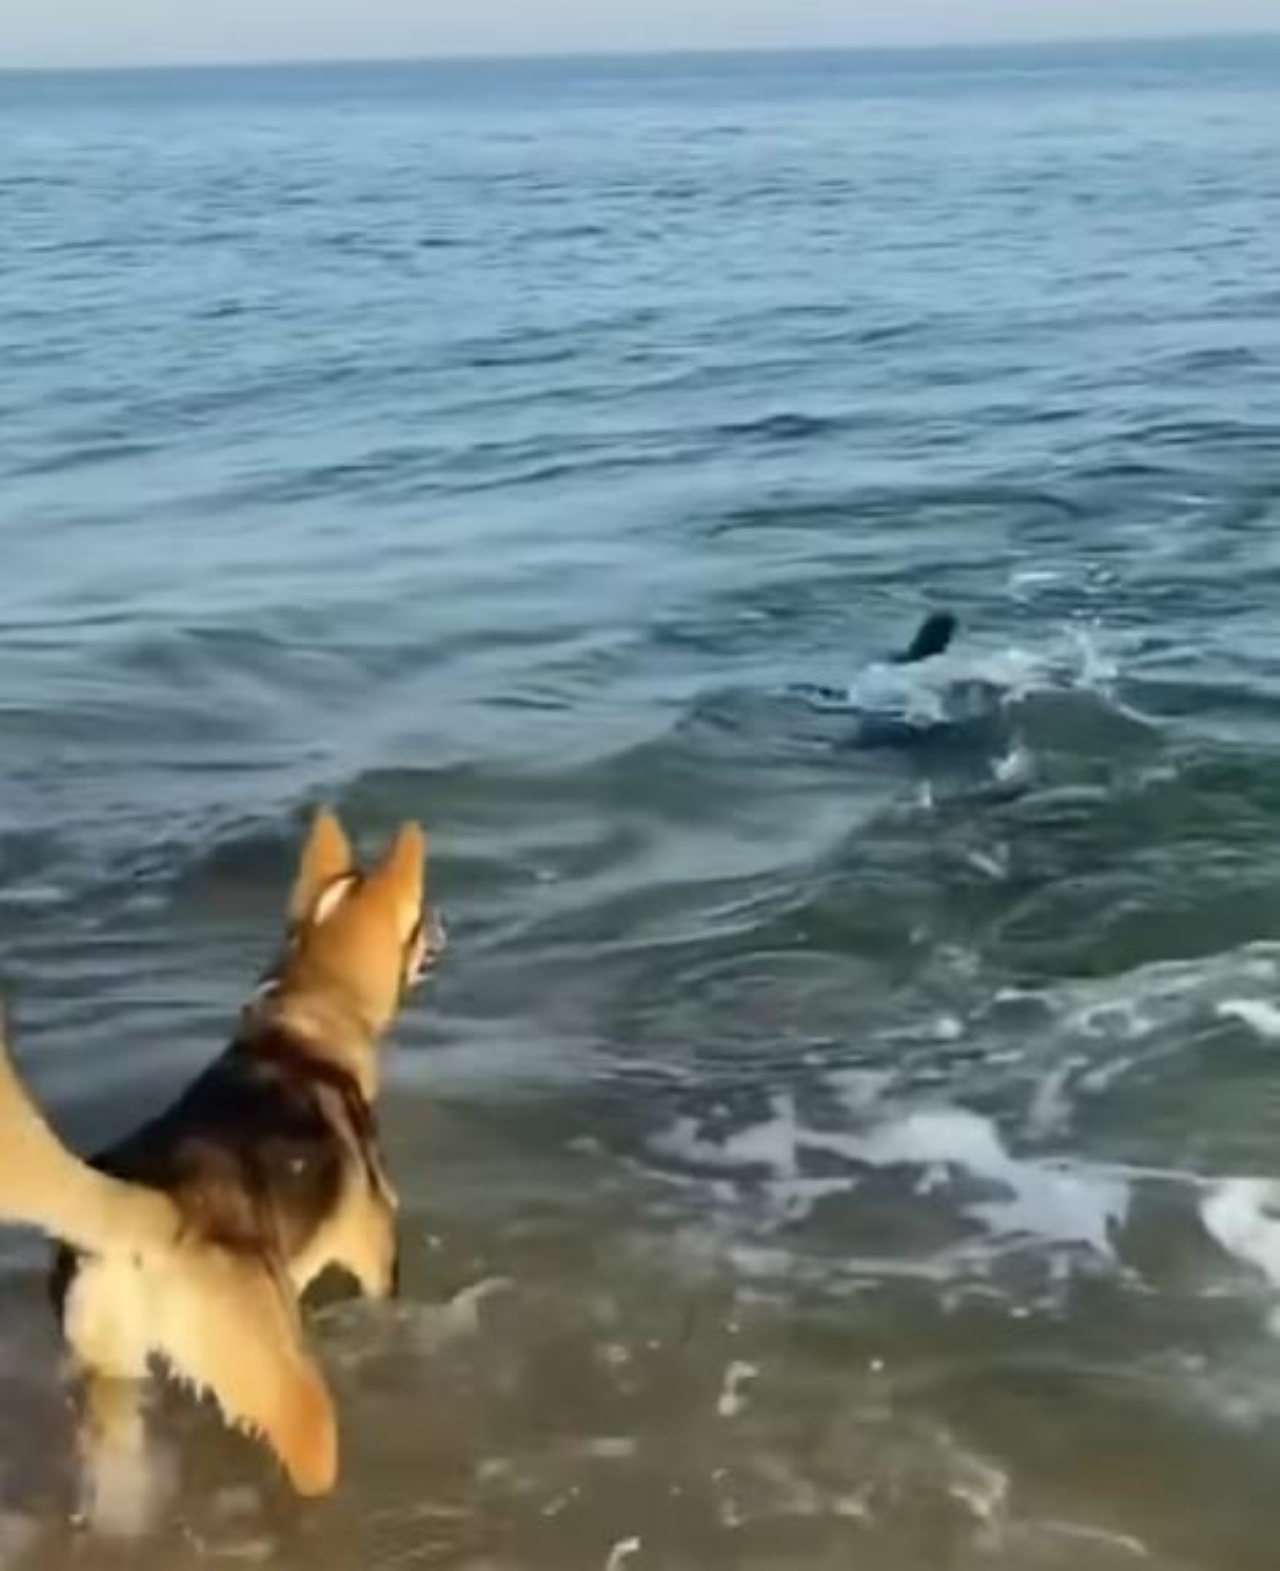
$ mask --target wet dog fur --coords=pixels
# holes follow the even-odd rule
[[[234,1040],[167,1110],[87,1162],[71,1152],[51,1130],[19,1078],[0,1035],[0,1220],[41,1229],[57,1242],[50,1290],[82,1392],[80,1442],[91,1492],[94,1470],[139,1442],[144,1385],[154,1358],[180,1381],[213,1394],[227,1423],[266,1442],[301,1495],[331,1491],[340,1469],[337,1422],[329,1387],[305,1343],[299,1303],[307,1287],[331,1265],[347,1271],[366,1295],[385,1299],[397,1286],[396,1197],[380,1157],[374,1108],[379,1082],[378,1048],[405,996],[444,943],[425,901],[425,835],[416,824],[405,825],[380,863],[362,869],[335,814],[320,811],[306,839],[290,902],[283,954],[243,1011]]]

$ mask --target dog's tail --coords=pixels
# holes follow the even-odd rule
[[[167,1196],[144,1186],[121,1181],[100,1172],[72,1153],[52,1131],[18,1076],[9,1051],[7,1012],[0,1008],[0,1221],[34,1227],[79,1249],[97,1252],[111,1247],[145,1255],[174,1245],[179,1229],[179,1214]]]
[[[227,1423],[267,1443],[276,1454],[299,1493],[310,1496],[324,1495],[334,1486],[338,1463],[337,1425],[331,1394],[320,1370],[305,1350],[296,1304],[286,1283],[278,1282],[265,1265],[251,1257],[209,1247],[195,1247],[152,1272],[149,1285],[154,1291],[152,1334],[156,1348],[177,1378],[215,1397]]]
[[[945,652],[950,645],[958,629],[958,619],[953,613],[945,611],[930,613],[921,624],[907,649],[892,657],[894,664],[913,664],[934,658]]]

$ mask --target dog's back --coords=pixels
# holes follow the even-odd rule
[[[181,1227],[217,1246],[263,1258],[284,1273],[306,1251],[337,1208],[350,1167],[374,1138],[373,1120],[351,1076],[338,1067],[299,1053],[294,1046],[269,1033],[234,1043],[163,1113],[88,1161],[99,1172],[163,1192],[175,1205]],[[63,1244],[57,1251],[52,1288],[59,1312],[83,1254]]]

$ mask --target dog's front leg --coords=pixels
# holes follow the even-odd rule
[[[400,1255],[396,1206],[386,1195],[370,1190],[350,1203],[337,1240],[333,1263],[342,1267],[353,1277],[366,1296],[379,1301],[398,1297],[400,1286]]]
[[[399,1298],[401,1293],[401,1251],[398,1228],[393,1219],[392,1226],[392,1256],[386,1297],[393,1300]]]

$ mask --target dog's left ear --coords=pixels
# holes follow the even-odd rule
[[[402,938],[407,939],[418,927],[421,921],[425,894],[427,837],[420,824],[409,822],[404,824],[372,879],[391,905]]]
[[[358,870],[356,860],[346,833],[334,812],[323,807],[316,814],[303,849],[288,909],[288,918],[291,926],[302,924],[312,916],[320,898],[337,880],[350,875]]]

